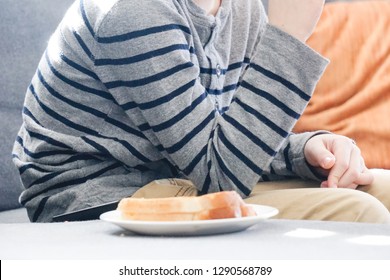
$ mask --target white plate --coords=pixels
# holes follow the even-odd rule
[[[257,213],[257,216],[237,218],[221,219],[194,221],[179,221],[165,222],[135,221],[123,219],[120,212],[116,210],[107,212],[99,216],[101,220],[112,223],[132,232],[140,234],[153,235],[196,235],[217,234],[235,232],[244,230],[262,221],[278,214],[278,210],[272,207],[261,205],[257,205],[251,204],[251,205]]]

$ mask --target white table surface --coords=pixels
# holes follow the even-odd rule
[[[118,260],[122,259],[145,260],[163,259],[168,260],[180,259],[185,260],[195,259],[242,260],[258,259],[279,260],[293,259],[298,260],[306,259],[323,260],[348,259],[352,260],[365,259],[375,259],[390,260],[390,225],[380,225],[333,222],[278,220],[266,220],[244,231],[235,233],[203,236],[177,237],[148,236],[136,235],[108,222],[98,221],[57,223],[49,224],[34,224],[28,223],[0,224],[0,259],[65,259],[88,260],[109,259]]]

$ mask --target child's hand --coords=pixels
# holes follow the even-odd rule
[[[322,12],[325,0],[269,0],[269,8],[268,15],[270,24],[286,32],[304,42],[311,36]]]
[[[327,181],[322,182],[321,186],[333,188],[337,187],[344,188],[350,188],[354,189],[359,185],[366,185],[373,182],[373,176],[367,168],[361,155],[360,150],[351,139],[343,136],[332,134],[320,134],[322,135],[317,135],[308,140],[304,149],[305,158],[310,165],[316,168],[321,173],[327,177]]]

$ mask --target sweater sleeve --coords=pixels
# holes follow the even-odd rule
[[[270,169],[278,175],[298,176],[304,178],[317,179],[308,166],[303,155],[303,149],[306,141],[316,133],[291,134],[292,129],[306,107],[317,83],[327,65],[328,61],[307,46],[291,36],[268,24],[262,35],[248,70],[242,80],[241,87],[237,90],[235,99],[227,114],[223,116],[225,127],[220,126],[221,134],[227,139],[219,142],[231,143],[238,142],[239,149],[234,149],[234,144],[227,146],[226,153],[230,150],[235,154],[236,158],[227,162],[229,170],[233,170],[238,164],[237,159],[248,167],[237,174],[237,185],[244,182],[249,186],[256,184],[261,176],[268,173]],[[272,163],[278,167],[273,169]]]
[[[319,176],[308,163],[304,155],[304,146],[309,139],[317,135],[331,133],[327,131],[314,131],[312,132],[306,132],[297,134],[291,133],[275,157],[270,166],[261,177],[262,181],[278,180],[294,177],[319,181],[323,181],[325,178]]]
[[[139,18],[130,22],[124,20],[124,13],[114,10],[102,22],[96,35],[97,42],[94,55],[96,71],[116,101],[155,147],[175,166],[196,185],[201,193],[215,192],[221,190],[235,190],[244,196],[249,195],[252,188],[274,159],[278,152],[288,139],[289,133],[306,106],[315,86],[327,63],[321,56],[294,38],[269,25],[265,27],[250,63],[249,67],[242,78],[229,110],[223,115],[219,114],[200,79],[200,69],[191,41],[191,30],[183,18],[175,13],[173,7],[167,7],[160,3],[149,8],[149,14],[158,14],[158,17],[140,17],[146,12],[142,10],[125,15]],[[146,5],[140,5],[140,9],[145,9]]]

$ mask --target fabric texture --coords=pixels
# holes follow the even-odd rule
[[[368,167],[390,169],[390,109],[390,35],[390,1],[359,1],[350,3],[337,3],[327,4],[314,34],[307,43],[332,61],[323,75],[307,108],[293,130],[299,132],[315,130],[320,128],[344,135],[354,139],[361,150]]]
[[[133,1],[81,0],[74,3],[50,41],[27,93],[23,114],[24,122],[15,144],[14,155],[25,189],[20,200],[27,207],[31,221],[49,221],[52,215],[109,202],[132,194],[140,187],[155,179],[171,177],[183,177],[191,180],[201,193],[235,189],[243,196],[248,196],[256,182],[286,176],[314,178],[303,156],[303,145],[314,133],[290,134],[292,128],[305,108],[314,88],[328,61],[299,41],[269,25],[261,2],[224,0],[216,17],[208,16],[190,0]]]
[[[22,207],[18,200],[19,196],[23,189],[19,174],[12,161],[11,153],[13,145],[19,129],[22,123],[21,111],[26,90],[36,69],[36,67],[51,35],[63,16],[66,10],[74,0],[51,1],[33,0],[22,0],[18,1],[8,0],[1,0],[0,19],[0,36],[2,39],[0,46],[0,68],[1,72],[0,79],[0,189],[0,211]]]

